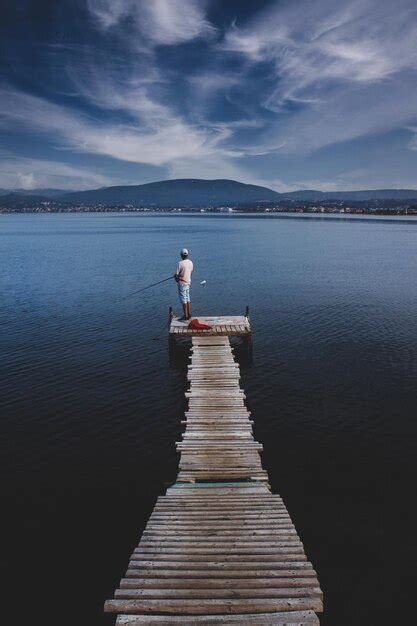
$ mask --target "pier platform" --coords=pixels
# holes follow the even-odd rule
[[[213,624],[304,626],[319,626],[317,614],[322,611],[322,594],[316,573],[305,555],[304,548],[281,497],[271,493],[267,473],[262,467],[260,453],[263,447],[253,437],[251,416],[245,405],[245,395],[240,386],[240,371],[227,336],[192,336],[191,360],[188,370],[188,408],[183,421],[185,428],[182,439],[177,444],[180,458],[177,482],[159,497],[138,546],[133,550],[126,573],[112,599],[106,602],[104,610],[117,614],[116,626]]]
[[[197,319],[202,323],[212,327],[208,330],[203,330],[189,329],[188,327],[190,320],[186,321],[182,321],[170,311],[169,335],[177,337],[184,336],[234,336],[247,337],[251,335],[251,327],[248,315],[242,316],[202,316],[194,317],[191,319]]]

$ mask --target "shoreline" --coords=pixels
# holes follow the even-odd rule
[[[241,211],[237,210],[229,211],[212,210],[208,211],[182,209],[178,210],[119,210],[115,209],[103,210],[87,210],[73,210],[64,211],[32,210],[23,211],[7,210],[0,210],[0,217],[14,215],[22,216],[33,215],[106,215],[116,217],[150,216],[171,217],[206,217],[239,218],[246,217],[250,219],[259,218],[265,218],[310,220],[357,221],[363,222],[368,221],[372,222],[379,221],[405,222],[410,223],[417,220],[417,214],[369,213],[350,213],[328,212],[319,213],[307,211],[299,212],[291,211],[287,212],[263,211]]]

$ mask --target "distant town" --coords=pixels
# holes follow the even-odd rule
[[[29,191],[23,190],[0,190],[0,213],[130,212],[148,213],[146,212],[241,213],[285,213],[395,215],[417,215],[417,190],[407,189],[390,189],[324,192],[315,190],[300,190],[292,192],[280,193],[268,188],[226,179],[170,179],[137,185],[122,185],[82,191],[67,191],[56,189],[40,188]]]
[[[221,206],[184,206],[160,207],[155,205],[143,206],[137,206],[133,204],[107,204],[94,202],[88,203],[71,203],[53,199],[36,201],[22,197],[17,201],[9,202],[0,197],[0,213],[70,213],[93,212],[137,212],[141,213],[160,212],[168,212],[179,213],[183,212],[204,213],[294,213],[327,214],[376,215],[391,216],[400,215],[417,216],[417,205],[399,201],[380,200],[376,201],[333,201],[327,200],[319,203],[315,202],[286,201],[274,202],[259,202],[245,203]]]

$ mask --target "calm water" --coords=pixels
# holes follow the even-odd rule
[[[265,445],[264,461],[274,489],[283,495],[325,591],[324,626],[373,626],[398,623],[398,607],[412,606],[406,590],[415,572],[416,544],[411,504],[415,496],[417,251],[417,221],[220,216],[75,214],[71,215],[0,215],[0,304],[2,416],[1,455],[3,543],[0,559],[11,590],[5,597],[17,625],[28,615],[40,615],[44,626],[106,625],[114,621],[102,614],[102,601],[111,594],[123,572],[162,485],[175,477],[177,460],[174,448],[184,404],[184,359],[169,360],[166,332],[168,306],[178,307],[175,285],[166,284],[126,300],[125,294],[172,274],[179,248],[188,247],[196,267],[192,296],[196,314],[241,314],[249,304],[254,332],[254,362],[242,363],[243,381],[255,422],[256,438]],[[13,595],[25,599],[12,604]]]

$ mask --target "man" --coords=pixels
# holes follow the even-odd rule
[[[189,254],[187,249],[183,248],[180,253],[181,259],[178,263],[174,277],[178,285],[180,301],[183,307],[183,317],[179,319],[183,321],[191,319],[191,310],[190,293],[191,277],[193,270],[193,263],[188,257]]]

